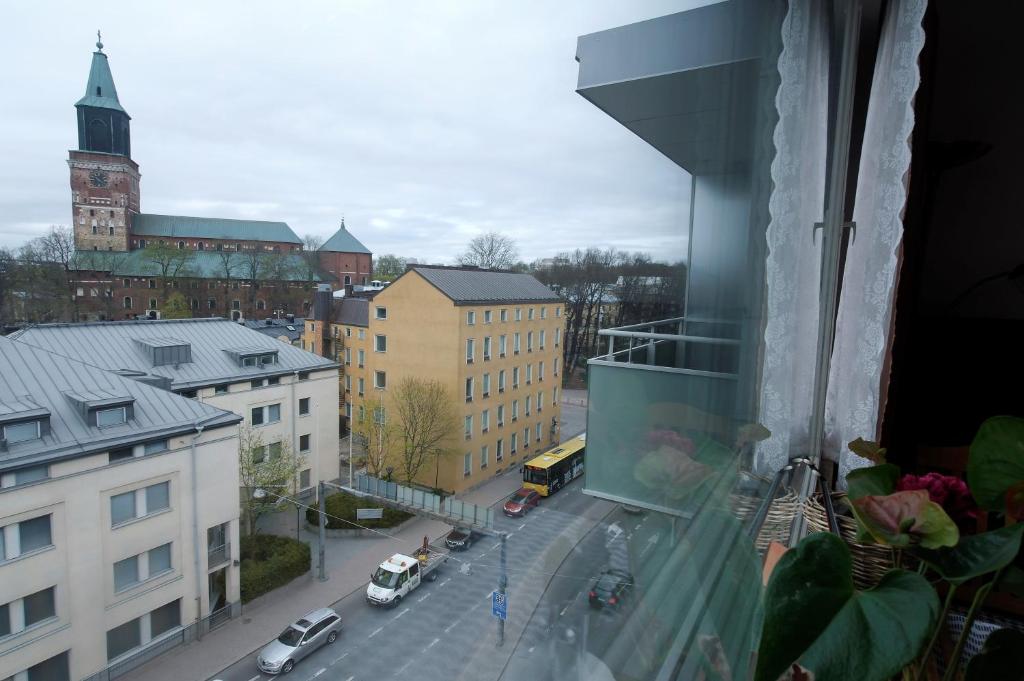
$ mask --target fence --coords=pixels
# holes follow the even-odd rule
[[[120,677],[161,655],[179,646],[196,640],[231,619],[241,615],[241,602],[236,602],[225,606],[197,622],[192,622],[160,637],[140,649],[122,656],[102,670],[88,677],[82,681],[110,681]]]
[[[425,512],[441,517],[454,524],[469,524],[489,528],[493,528],[494,512],[491,508],[463,502],[450,497],[446,498],[431,492],[401,485],[366,474],[360,473],[355,476],[354,484],[356,490],[392,501],[407,510]]]

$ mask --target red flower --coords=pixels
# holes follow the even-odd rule
[[[942,475],[936,472],[930,472],[921,476],[910,474],[905,475],[897,482],[896,491],[919,490],[927,490],[930,500],[940,505],[955,522],[959,523],[967,519],[976,517],[977,511],[977,506],[965,482],[958,477]]]

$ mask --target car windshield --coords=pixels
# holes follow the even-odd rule
[[[510,499],[510,503],[521,504],[525,503],[529,495],[525,493],[517,493]]]
[[[460,540],[466,538],[469,534],[469,530],[461,528],[456,528],[449,534],[449,538],[455,540]]]
[[[604,593],[610,593],[615,588],[619,581],[616,577],[606,574],[601,576],[595,586],[593,590]]]
[[[298,646],[304,632],[297,629],[291,626],[290,626],[284,630],[277,640],[283,644],[292,647]]]
[[[376,586],[383,588],[394,588],[397,582],[398,577],[398,573],[392,572],[387,570],[382,567],[378,567],[377,571],[373,574],[372,581]]]

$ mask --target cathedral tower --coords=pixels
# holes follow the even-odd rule
[[[130,158],[130,117],[120,104],[102,42],[97,41],[91,64],[85,95],[76,103],[78,135],[78,149],[69,151],[70,182],[72,191],[74,236],[77,251],[127,251],[132,217],[140,210],[138,165]]]

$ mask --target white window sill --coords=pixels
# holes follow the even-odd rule
[[[55,549],[55,545],[52,544],[32,550],[27,552],[6,560],[0,559],[0,567],[8,565],[24,559],[30,558],[46,552],[50,550]]]
[[[149,576],[145,579],[130,584],[119,589],[115,588],[114,595],[117,597],[128,594],[137,588],[141,586],[149,584],[160,578],[168,575],[174,572],[174,568],[169,568]]]
[[[111,529],[117,529],[143,521],[163,514],[168,513],[172,510],[172,507],[167,507],[142,516],[140,516],[114,524],[112,524]]]

